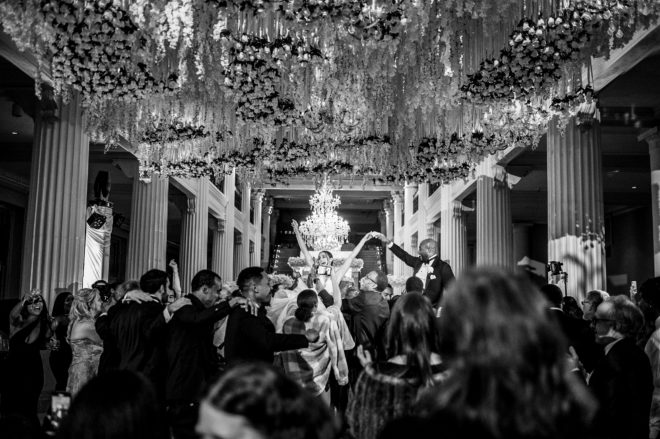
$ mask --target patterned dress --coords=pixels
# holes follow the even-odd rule
[[[103,346],[88,339],[83,339],[71,340],[70,343],[72,350],[72,362],[69,371],[69,375],[67,387],[67,391],[73,396],[84,386],[84,384],[97,374],[100,356],[103,351]]]

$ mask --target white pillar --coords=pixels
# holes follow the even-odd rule
[[[384,205],[384,209],[386,217],[386,237],[391,240],[394,240],[394,214],[393,203],[389,200],[385,200]],[[393,256],[392,252],[385,248],[384,249],[386,255],[386,259],[387,273],[394,274],[393,260]]]
[[[261,259],[261,266],[267,269],[269,268],[270,254],[271,249],[270,245],[271,235],[271,216],[273,212],[273,197],[267,196],[263,206],[261,230],[262,232],[262,251],[263,255]]]
[[[167,263],[166,256],[168,206],[168,199],[169,179],[153,176],[150,183],[141,182],[136,174],[134,177],[131,204],[130,225],[127,258],[126,276],[128,280],[138,280],[146,271],[156,268],[164,271]]]
[[[506,171],[498,167],[494,176],[480,175],[477,180],[477,265],[496,265],[510,269],[514,267],[513,254],[512,223],[511,211],[510,192]]]
[[[226,277],[226,271],[225,266],[227,258],[224,253],[226,247],[225,221],[215,217],[210,223],[211,236],[212,242],[212,257],[211,268],[215,273],[219,274],[224,282],[234,280]]]
[[[448,263],[457,277],[469,266],[469,258],[467,242],[467,228],[466,213],[474,209],[466,207],[460,201],[454,200],[447,203],[449,205],[444,207],[441,212],[441,226],[440,257]]]
[[[207,178],[200,178],[190,181],[191,185],[195,188],[195,195],[187,197],[185,209],[182,213],[180,258],[181,270],[181,283],[184,291],[189,291],[192,279],[197,272],[207,268],[208,228],[208,206],[209,182]]]
[[[249,243],[251,239],[250,228],[250,222],[249,220],[251,204],[251,187],[246,183],[243,187],[242,211],[245,219],[240,247],[242,251],[240,258],[239,271],[250,266],[250,251]]]
[[[225,280],[232,281],[236,280],[236,275],[239,273],[234,273],[234,246],[235,214],[235,208],[234,204],[235,198],[235,170],[225,178],[225,186],[227,202],[226,215],[224,233],[223,266],[223,271],[220,276]]]
[[[548,246],[549,260],[563,262],[563,268],[568,274],[567,293],[581,300],[589,290],[606,288],[605,276],[606,272],[604,252],[604,216],[600,127],[596,120],[590,127],[576,125],[575,119],[571,118],[563,133],[556,125],[555,121],[550,122],[547,136],[548,190],[548,228],[549,242]]]
[[[39,288],[50,305],[60,290],[74,291],[82,286],[85,240],[86,200],[89,163],[89,139],[84,128],[84,115],[78,94],[74,94],[67,105],[58,100],[53,119],[44,120],[42,110],[35,120],[35,125],[25,239],[23,257],[21,293],[29,292],[32,288]]]
[[[261,236],[262,218],[263,198],[265,194],[265,190],[254,190],[251,196],[254,213],[254,226],[255,230],[254,239],[254,251],[251,256],[252,256],[250,263],[252,265],[264,267],[261,263],[261,245],[262,241]]]
[[[660,276],[660,136],[657,127],[646,131],[639,136],[637,141],[647,141],[649,148],[651,175],[652,211],[653,230],[652,233],[654,257],[654,276]]]

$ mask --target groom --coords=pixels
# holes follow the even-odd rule
[[[407,265],[413,268],[413,275],[421,279],[424,285],[423,294],[430,299],[432,304],[435,309],[439,308],[444,289],[454,280],[454,275],[450,266],[438,257],[437,244],[435,240],[431,239],[426,239],[421,242],[419,246],[419,257],[412,256],[395,244],[384,235],[379,233],[379,238],[392,252],[396,256],[400,259]]]

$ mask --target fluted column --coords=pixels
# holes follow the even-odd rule
[[[417,228],[418,242],[422,242],[424,239],[433,238],[431,231],[428,226],[427,212],[426,205],[426,201],[428,197],[428,183],[418,184],[417,195],[418,200],[417,221]]]
[[[85,244],[85,220],[89,155],[89,139],[84,129],[84,116],[79,97],[76,93],[67,105],[59,101],[51,114],[46,115],[44,103],[35,119],[35,124],[25,238],[23,257],[21,294],[38,287],[51,306],[58,289],[75,290],[81,287],[83,272]]]
[[[404,212],[404,198],[401,191],[393,191],[392,194],[393,213],[394,217],[393,221],[394,227],[393,237],[391,239],[396,243],[400,245],[403,239],[402,232],[402,219]],[[393,258],[393,270],[395,276],[404,276],[402,261],[398,258],[395,257],[390,253]]]
[[[225,177],[225,186],[227,202],[224,237],[223,242],[223,270],[221,276],[224,280],[231,281],[235,280],[238,273],[234,273],[234,242],[235,220],[235,171]]]
[[[168,214],[168,197],[169,179],[154,176],[148,184],[134,177],[131,205],[130,227],[128,245],[126,274],[127,278],[137,280],[147,271],[154,268],[164,270],[166,266],[167,222]]]
[[[261,266],[261,245],[262,241],[261,237],[262,235],[261,231],[262,223],[262,214],[263,198],[265,194],[265,190],[255,190],[251,196],[254,213],[254,224],[256,232],[254,238],[254,251],[249,265]]]
[[[261,266],[267,269],[269,268],[270,254],[271,250],[270,246],[271,234],[271,215],[273,212],[273,198],[268,195],[263,206],[261,230],[262,234],[262,251]]]
[[[245,235],[244,233],[240,234],[234,234],[234,248],[233,252],[234,256],[234,276],[236,277],[240,271],[247,267],[248,259],[247,261],[248,249],[244,248],[247,247]]]
[[[192,279],[197,272],[207,268],[208,220],[208,206],[209,182],[207,178],[201,178],[191,181],[191,185],[195,188],[196,195],[187,197],[185,209],[182,213],[181,234],[181,246],[180,255],[182,288],[187,291],[190,286]]]
[[[244,184],[243,189],[243,198],[242,211],[245,217],[244,226],[243,228],[241,245],[242,253],[240,256],[240,267],[239,271],[246,267],[250,266],[250,249],[249,244],[251,236],[250,233],[250,220],[249,222],[251,203],[251,189],[249,184]]]
[[[468,267],[469,259],[467,241],[467,228],[466,213],[472,210],[461,203],[460,201],[455,200],[448,203],[447,207],[441,211],[441,229],[440,252],[440,257],[450,265],[455,275],[458,276]]]
[[[576,125],[575,119],[571,118],[563,133],[553,121],[549,125],[547,137],[548,189],[548,233],[549,237],[548,252],[549,261],[563,262],[564,268],[568,275],[567,293],[579,299],[583,298],[589,290],[606,288],[605,276],[606,272],[604,252],[604,217],[600,126],[596,120],[589,127]]]
[[[660,137],[657,126],[643,133],[638,137],[638,141],[647,141],[649,148],[651,177],[652,209],[652,213],[653,229],[652,233],[654,257],[654,274],[656,277],[660,276]]]
[[[385,200],[384,205],[384,210],[386,217],[386,232],[385,234],[388,239],[394,240],[394,218],[393,203],[389,200]],[[386,248],[384,248],[386,255],[386,264],[388,273],[394,273],[393,260],[393,253]]]
[[[513,269],[513,249],[510,189],[507,180],[507,175],[502,168],[497,168],[494,176],[480,175],[477,180],[477,256],[476,261],[477,265],[495,265]]]
[[[225,227],[225,221],[218,218],[213,218],[209,225],[210,227],[212,243],[212,253],[211,270],[220,275],[223,281],[229,281],[234,279],[226,278],[227,274],[225,268],[225,263],[226,259],[224,252],[226,247],[225,238],[226,240]]]

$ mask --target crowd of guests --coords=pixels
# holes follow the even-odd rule
[[[118,284],[96,283],[93,288],[57,296],[50,317],[43,296],[31,292],[12,310],[9,354],[2,364],[0,433],[36,430],[38,398],[44,384],[40,350],[50,344],[50,363],[58,390],[67,390],[74,399],[57,432],[60,438],[253,438],[364,439],[414,437],[547,438],[656,438],[660,429],[660,302],[660,278],[646,281],[635,296],[610,296],[604,291],[589,291],[580,304],[553,284],[537,289],[524,275],[486,268],[472,269],[431,294],[420,276],[409,277],[402,295],[391,297],[386,274],[377,270],[364,274],[356,287],[345,275],[350,262],[334,268],[329,251],[314,259],[309,255],[312,270],[306,282],[299,276],[283,288],[260,267],[245,267],[231,286],[210,270],[200,270],[182,292],[175,263],[166,270],[150,269],[138,280]]]

